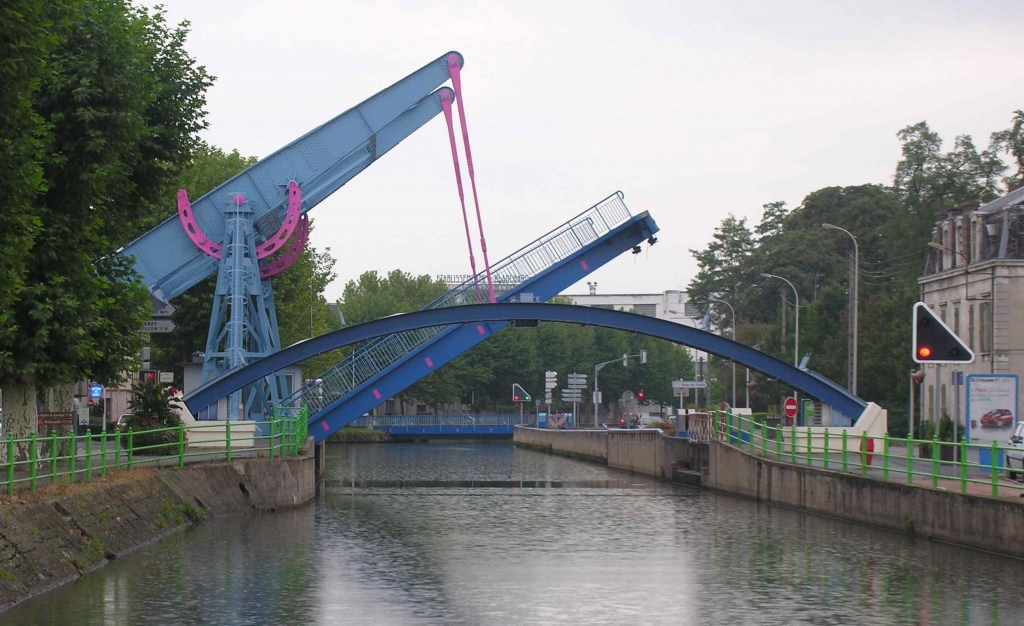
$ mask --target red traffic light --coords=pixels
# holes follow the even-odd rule
[[[520,401],[520,397],[517,395],[515,396],[514,397],[514,401],[516,402]]]
[[[926,346],[922,346],[918,348],[918,354],[919,358],[925,359],[930,357],[932,353],[931,347]]]
[[[644,391],[642,390],[640,390],[637,395],[639,399],[640,398],[644,398]]]

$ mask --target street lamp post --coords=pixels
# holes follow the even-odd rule
[[[732,318],[732,340],[736,342],[736,325],[735,312],[733,306],[727,302],[711,295],[708,300],[715,303],[723,304],[729,308]],[[732,363],[732,383],[731,406],[736,407],[736,365],[734,360]]]
[[[821,225],[824,229],[837,230],[845,233],[850,237],[853,242],[854,248],[854,280],[850,292],[850,296],[853,306],[853,346],[851,382],[851,393],[857,395],[858,369],[858,311],[859,289],[859,252],[858,243],[856,237],[847,230],[829,223],[825,223]]]
[[[795,297],[795,321],[794,366],[799,367],[799,296],[796,287],[788,280],[780,276],[768,273],[761,273],[760,276],[766,278],[773,278],[781,280],[788,284],[793,289]]]

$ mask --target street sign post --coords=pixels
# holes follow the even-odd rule
[[[709,383],[706,381],[686,381],[680,379],[672,382],[672,387],[675,389],[682,389],[686,390],[693,389],[703,389],[708,387]]]
[[[140,332],[147,333],[170,333],[176,328],[176,324],[171,319],[150,319],[145,322],[143,327]]]
[[[791,420],[797,417],[798,407],[797,399],[791,396],[787,397],[784,403],[784,408],[785,416]]]
[[[71,411],[65,412],[38,412],[37,416],[38,422],[38,426],[71,427],[73,424],[73,415]]]

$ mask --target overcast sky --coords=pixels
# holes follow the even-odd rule
[[[166,0],[170,20],[193,22],[187,49],[218,78],[209,93],[208,142],[261,158],[452,49],[466,57],[463,78],[467,116],[490,256],[494,262],[619,189],[633,212],[649,211],[661,228],[658,244],[636,257],[626,254],[592,275],[602,293],[658,292],[687,286],[697,268],[688,250],[705,247],[716,225],[731,212],[757,223],[764,203],[781,199],[795,207],[807,193],[825,186],[890,182],[899,153],[896,131],[924,119],[951,144],[955,134],[971,134],[983,148],[990,132],[1007,127],[1014,109],[1024,108],[1024,21],[1019,2],[818,2],[566,2],[561,0],[469,3],[302,0]],[[372,268],[381,272],[397,268],[417,274],[468,273],[469,266],[443,115],[437,117],[316,208],[313,245],[332,249],[338,277],[325,294],[332,300],[340,296],[345,282]],[[567,291],[585,292],[585,283]]]

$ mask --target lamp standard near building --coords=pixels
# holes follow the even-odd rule
[[[850,299],[852,300],[853,336],[852,359],[851,386],[850,392],[855,395],[857,394],[858,368],[858,311],[859,289],[859,250],[857,240],[855,236],[847,230],[829,223],[823,223],[822,228],[829,230],[837,230],[845,233],[850,237],[853,242],[854,248],[854,280],[850,290]]]
[[[731,313],[732,319],[732,340],[736,342],[736,325],[735,312],[733,306],[727,302],[711,295],[708,301],[715,303],[722,304],[728,307]],[[736,408],[736,365],[734,360],[732,363],[732,383],[731,406]]]
[[[780,276],[768,273],[761,273],[760,276],[766,278],[773,278],[781,280],[788,284],[793,289],[795,297],[795,321],[794,366],[799,367],[799,295],[795,286],[788,280]]]

